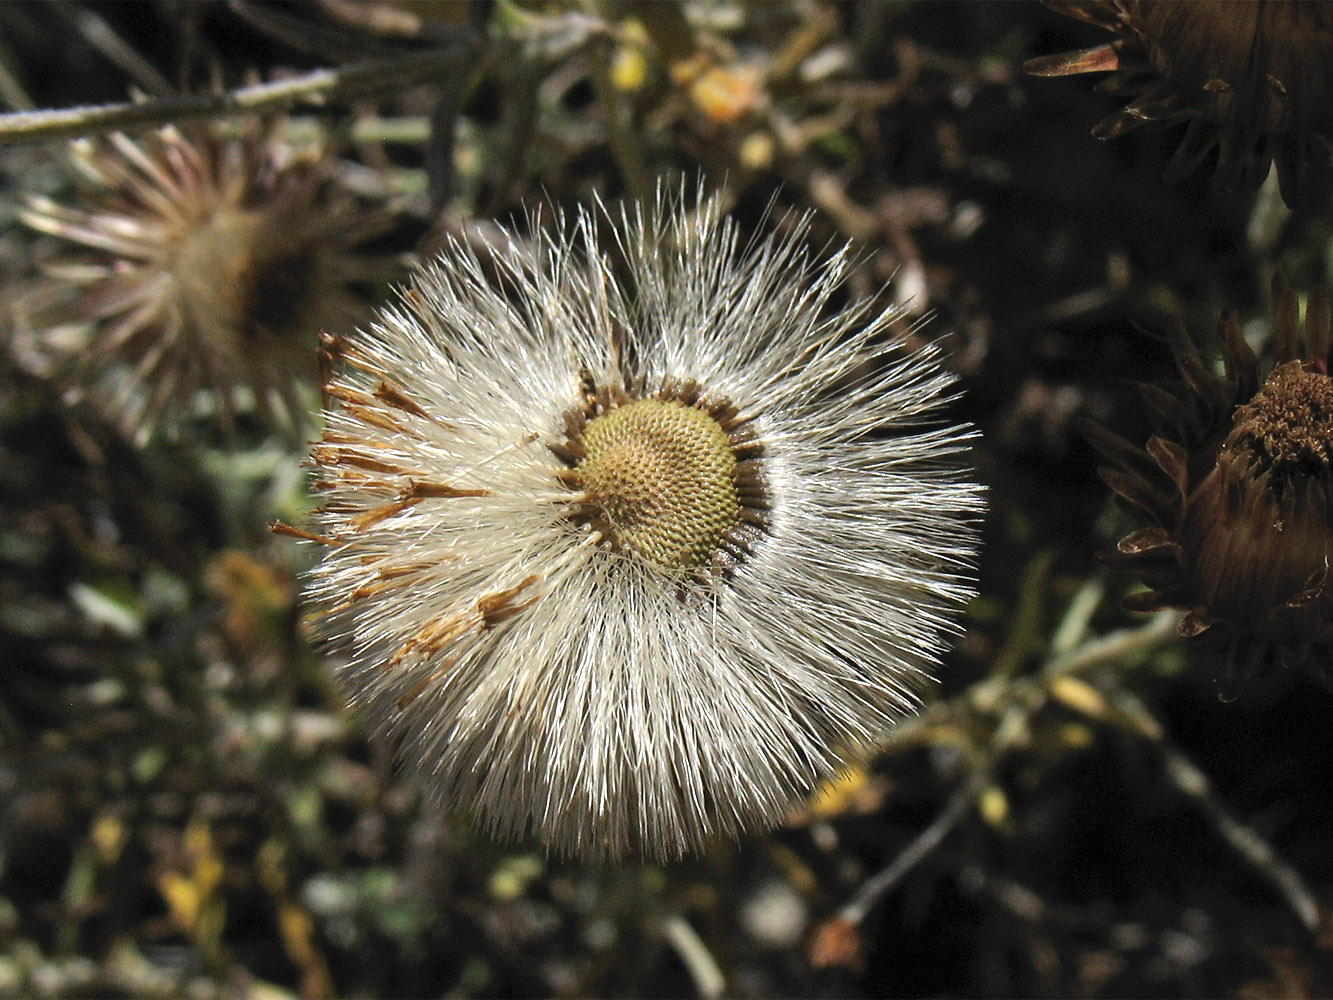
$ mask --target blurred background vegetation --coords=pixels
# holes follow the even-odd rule
[[[955,412],[984,431],[975,459],[990,493],[979,597],[926,709],[878,759],[797,811],[783,828],[678,865],[599,868],[547,860],[530,845],[491,845],[430,805],[345,710],[299,594],[311,551],[266,529],[275,518],[299,524],[312,502],[302,461],[318,417],[292,435],[243,410],[230,435],[196,413],[139,449],[89,400],[71,403],[69,376],[11,326],[0,346],[0,995],[109,996],[1326,996],[1333,992],[1333,814],[1328,691],[1299,673],[1275,671],[1226,704],[1218,699],[1218,653],[1174,639],[1175,615],[1130,615],[1119,600],[1136,587],[1096,562],[1133,524],[1113,503],[1076,425],[1087,416],[1138,442],[1149,432],[1135,383],[1173,377],[1161,330],[1178,314],[1211,358],[1217,315],[1238,308],[1256,345],[1265,337],[1269,277],[1280,267],[1298,289],[1329,283],[1333,260],[1330,210],[1286,211],[1271,182],[1253,194],[1212,192],[1206,170],[1173,187],[1160,180],[1179,133],[1146,131],[1106,144],[1087,133],[1115,104],[1085,80],[1025,77],[1024,59],[1106,42],[1105,34],[1034,4],[897,2],[521,3],[24,2],[0,4],[0,99],[13,111],[145,100],[181,122],[201,109],[173,99],[337,77],[271,125],[281,137],[326,144],[338,181],[392,218],[370,249],[389,258],[433,253],[447,235],[485,244],[499,223],[525,229],[531,207],[648,196],[659,178],[704,178],[749,229],[770,225],[769,205],[813,210],[817,239],[855,244],[861,260],[850,293],[903,300],[931,320],[912,335],[945,343],[965,392]],[[0,292],[7,307],[33,291],[57,242],[18,223],[26,196],[78,197],[61,140],[0,149]],[[388,281],[364,286],[371,303],[387,299]]]

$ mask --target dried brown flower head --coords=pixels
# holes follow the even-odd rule
[[[1144,394],[1155,429],[1144,450],[1097,427],[1088,427],[1090,440],[1110,462],[1102,474],[1123,502],[1149,523],[1120,540],[1117,553],[1105,558],[1112,566],[1140,575],[1151,589],[1131,596],[1125,606],[1137,611],[1183,608],[1181,635],[1217,634],[1229,648],[1225,693],[1231,693],[1258,668],[1308,662],[1333,679],[1333,589],[1329,568],[1333,544],[1333,380],[1329,376],[1331,330],[1329,298],[1321,288],[1311,293],[1306,306],[1304,348],[1302,352],[1298,298],[1278,276],[1273,285],[1276,364],[1261,384],[1258,360],[1243,339],[1235,313],[1224,314],[1220,325],[1226,381],[1209,374],[1183,327],[1176,323],[1170,340],[1183,381],[1173,390],[1145,385]]]
[[[1093,128],[1095,137],[1113,139],[1145,124],[1189,122],[1185,135],[1166,169],[1165,179],[1172,184],[1198,169],[1213,148],[1218,150],[1215,185],[1218,189],[1257,188],[1276,162],[1282,196],[1288,205],[1328,192],[1333,132],[1333,6],[1318,0],[1274,0],[1265,3],[1234,0],[1048,0],[1048,7],[1116,33],[1118,40],[1081,51],[1046,56],[1027,61],[1026,71],[1043,77],[1112,71],[1097,89],[1128,99],[1125,105]]]
[[[71,144],[72,161],[87,185],[84,205],[63,205],[44,197],[32,198],[22,218],[30,227],[76,244],[79,250],[47,268],[50,284],[31,303],[31,323],[45,329],[78,322],[95,324],[79,360],[87,375],[98,384],[114,372],[125,374],[114,404],[128,430],[145,442],[167,413],[182,410],[200,388],[211,389],[224,422],[233,422],[238,387],[251,388],[261,409],[293,418],[303,409],[295,390],[300,381],[315,383],[317,336],[321,330],[347,328],[366,313],[348,284],[386,271],[383,264],[354,254],[356,244],[383,227],[382,216],[365,212],[333,184],[321,156],[300,154],[253,124],[239,137],[227,137],[207,126],[184,133],[169,127],[140,141],[118,133],[100,141],[79,140]]]

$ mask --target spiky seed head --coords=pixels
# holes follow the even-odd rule
[[[30,227],[65,240],[75,250],[51,265],[48,287],[29,299],[28,323],[49,329],[76,322],[89,324],[89,340],[71,361],[99,392],[109,381],[120,380],[112,405],[128,431],[144,443],[166,418],[184,411],[199,389],[208,389],[225,422],[233,419],[238,389],[252,390],[262,411],[300,427],[305,407],[296,388],[316,381],[316,341],[320,330],[345,331],[368,314],[350,284],[392,272],[386,261],[357,254],[356,245],[385,226],[385,215],[363,209],[337,185],[322,153],[299,153],[279,140],[276,125],[265,129],[253,123],[238,136],[205,125],[183,132],[170,127],[140,140],[121,135],[71,144],[71,160],[84,181],[82,204],[63,204],[35,197],[21,216]]]
[[[980,496],[961,469],[971,433],[941,419],[951,380],[933,347],[910,351],[893,330],[899,311],[830,307],[851,262],[845,251],[818,265],[802,249],[807,224],[746,246],[712,200],[691,211],[667,197],[618,219],[590,211],[523,246],[516,236],[485,266],[467,248],[451,245],[368,331],[329,345],[341,362],[325,390],[335,402],[313,455],[324,502],[315,539],[327,545],[314,590],[330,608],[327,632],[351,651],[339,677],[376,730],[393,738],[436,795],[504,839],[534,833],[551,851],[588,858],[675,858],[714,839],[772,825],[831,774],[871,753],[914,703],[970,590]],[[601,250],[608,226],[624,260],[621,273]]]

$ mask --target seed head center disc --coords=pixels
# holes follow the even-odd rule
[[[1299,363],[1292,362],[1277,367],[1255,398],[1238,413],[1234,436],[1243,436],[1256,456],[1282,478],[1327,472],[1333,453],[1333,379],[1320,373],[1305,371]]]
[[[650,398],[632,401],[589,419],[579,438],[586,455],[573,470],[594,520],[618,547],[630,549],[664,568],[683,569],[706,565],[741,518],[741,505],[736,486],[736,456],[725,430],[709,413],[683,402]]]

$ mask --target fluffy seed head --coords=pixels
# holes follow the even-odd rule
[[[382,218],[359,209],[330,179],[325,160],[297,153],[255,126],[239,137],[227,137],[203,126],[186,135],[170,127],[139,141],[119,134],[101,140],[72,143],[71,160],[84,181],[84,205],[74,206],[34,197],[21,217],[30,227],[63,239],[78,249],[48,268],[50,285],[31,302],[29,323],[47,329],[73,323],[93,324],[90,339],[74,360],[94,384],[122,377],[114,408],[142,443],[165,417],[184,408],[200,388],[208,388],[225,422],[232,421],[237,388],[254,390],[261,409],[295,422],[304,409],[295,386],[315,381],[316,338],[320,329],[349,329],[365,312],[348,283],[387,272],[384,264],[356,256],[354,245],[384,227]]]
[[[314,589],[330,607],[328,633],[351,649],[340,675],[354,701],[441,798],[501,838],[534,834],[554,852],[590,858],[676,857],[714,838],[772,825],[824,779],[873,750],[915,700],[967,596],[981,498],[960,469],[970,433],[940,420],[950,380],[930,347],[911,352],[890,331],[899,314],[860,304],[836,313],[830,303],[850,265],[845,252],[817,265],[802,250],[806,224],[792,219],[787,235],[745,245],[712,201],[691,212],[663,197],[656,206],[621,216],[590,212],[523,247],[516,238],[484,264],[466,248],[452,245],[369,331],[329,345],[341,361],[326,390],[336,402],[313,454],[324,502],[317,539],[328,547]]]

